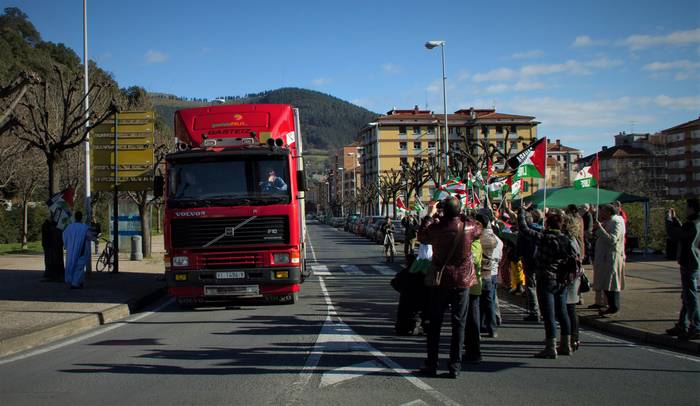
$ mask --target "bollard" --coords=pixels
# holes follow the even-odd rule
[[[129,258],[133,261],[139,261],[143,260],[142,243],[141,244],[142,238],[141,236],[132,236],[131,239],[131,258]]]

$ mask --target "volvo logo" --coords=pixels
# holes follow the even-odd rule
[[[228,237],[233,237],[235,233],[235,230],[240,228],[247,224],[256,218],[258,216],[253,216],[240,223],[236,226],[229,226],[224,228],[224,233],[216,237],[210,241],[206,244],[201,247],[206,248],[214,244],[223,238]]]
[[[233,236],[234,236],[235,228],[233,227],[227,227],[226,226],[224,235],[228,237]]]

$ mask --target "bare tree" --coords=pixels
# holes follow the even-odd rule
[[[5,87],[0,87],[0,135],[1,135],[17,123],[8,119],[14,110],[25,95],[31,85],[39,83],[40,79],[38,75],[33,72],[26,71],[19,74],[17,78]]]
[[[28,242],[29,204],[35,199],[37,191],[46,177],[47,168],[42,163],[42,156],[37,150],[29,150],[19,156],[22,164],[18,167],[17,176],[13,179],[11,187],[14,193],[19,199],[23,214],[22,228],[20,230],[22,249],[26,251]]]
[[[419,196],[424,185],[433,178],[435,174],[431,171],[427,160],[420,158],[415,158],[411,163],[402,165],[401,173],[403,176],[403,180],[406,185],[407,191],[406,202],[409,203],[413,195]]]
[[[386,212],[388,215],[388,208],[389,204],[392,204],[393,217],[396,218],[397,211],[396,208],[396,200],[404,184],[401,171],[396,171],[392,168],[380,176],[380,195],[383,193],[384,206],[386,207]]]
[[[47,164],[48,188],[49,194],[57,193],[61,186],[61,178],[59,168],[65,158],[66,151],[76,148],[84,142],[88,133],[87,122],[94,126],[100,124],[109,117],[112,112],[113,98],[118,92],[114,84],[98,75],[93,75],[93,82],[90,86],[87,93],[90,98],[90,109],[87,115],[83,112],[84,97],[83,92],[83,79],[81,74],[67,73],[57,66],[53,66],[53,77],[38,84],[32,85],[26,95],[25,99],[18,104],[14,115],[10,132],[33,148],[43,153]]]

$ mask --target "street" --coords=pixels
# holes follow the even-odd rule
[[[380,245],[323,224],[313,223],[308,226],[312,248],[310,258],[315,275],[303,285],[300,304],[275,306],[252,304],[183,310],[169,300],[157,303],[148,311],[52,345],[0,360],[0,398],[2,405],[147,404],[153,405],[180,404],[213,405],[235,404],[364,405],[372,404],[393,405],[606,404],[627,405],[661,404],[688,405],[697,403],[697,384],[700,379],[700,357],[639,345],[593,331],[582,331],[582,348],[572,356],[549,360],[531,358],[542,347],[543,326],[524,323],[519,308],[501,300],[504,322],[496,339],[482,339],[483,362],[476,365],[465,364],[460,379],[426,378],[410,373],[423,365],[425,337],[397,337],[392,330],[398,295],[388,283],[399,264],[383,265]],[[446,368],[448,325],[443,330],[441,368]]]

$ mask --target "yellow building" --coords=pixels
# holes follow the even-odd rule
[[[417,106],[411,110],[400,110],[394,109],[379,117],[375,122],[369,123],[360,131],[358,140],[363,152],[360,163],[362,167],[363,184],[378,183],[381,175],[391,169],[400,170],[402,162],[410,165],[416,157],[427,157],[443,151],[444,133],[444,115],[427,110],[420,110]],[[471,108],[457,111],[447,116],[450,148],[466,150],[465,141],[472,149],[474,144],[485,141],[505,153],[507,148],[511,154],[521,150],[523,146],[537,138],[536,129],[538,123],[533,117],[500,113],[492,109],[475,109]],[[425,202],[432,193],[433,183],[428,181],[419,197]],[[502,158],[494,162],[497,169],[506,163]],[[377,202],[374,212],[378,214],[381,202]],[[509,134],[508,141],[506,146],[506,134]]]

